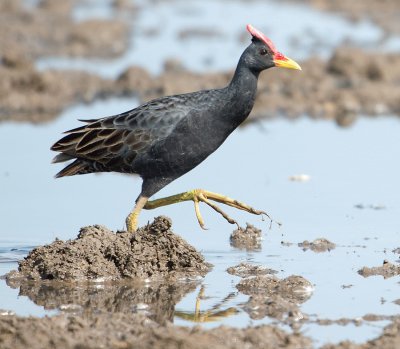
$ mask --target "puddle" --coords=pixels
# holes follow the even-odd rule
[[[200,250],[214,268],[201,283],[204,288],[200,310],[217,320],[203,324],[207,328],[222,324],[239,327],[275,322],[269,318],[253,320],[240,308],[249,299],[235,288],[241,278],[226,273],[227,268],[246,261],[279,271],[277,276],[301,275],[313,284],[315,290],[310,298],[299,307],[314,320],[321,319],[359,318],[366,314],[393,315],[398,313],[398,305],[392,302],[398,298],[398,278],[362,277],[356,271],[363,267],[381,265],[384,259],[397,264],[398,255],[390,251],[398,247],[400,232],[398,228],[399,205],[396,191],[400,170],[397,160],[400,156],[398,133],[400,122],[397,118],[383,117],[374,119],[361,118],[352,128],[342,129],[329,122],[316,122],[305,118],[297,121],[277,120],[252,124],[235,132],[218,151],[197,168],[159,192],[158,197],[198,187],[226,194],[266,211],[283,224],[280,228],[274,225],[269,230],[269,222],[236,210],[226,209],[242,226],[247,222],[263,230],[262,250],[249,251],[231,248],[228,238],[235,228],[206,207],[200,206],[209,231],[203,231],[197,224],[192,203],[186,203],[144,212],[140,218],[141,225],[161,214],[172,217],[174,231]],[[76,118],[108,115],[132,108],[137,102],[130,98],[119,98],[69,108],[55,122],[40,126],[4,124],[0,127],[2,150],[12,143],[13,155],[4,157],[1,174],[0,207],[2,214],[0,249],[1,274],[17,267],[15,260],[22,258],[33,246],[51,242],[57,237],[63,239],[74,238],[82,225],[103,224],[114,230],[123,228],[124,220],[140,190],[141,182],[138,177],[109,174],[78,176],[57,180],[52,177],[61,167],[49,164],[53,155],[48,148],[64,130],[78,125]],[[303,324],[301,329],[318,343],[348,339],[359,342],[377,336],[386,322],[364,322],[359,326],[321,326],[312,322]],[[0,309],[12,310],[18,314],[42,316],[57,311],[45,309],[0,281]],[[198,284],[175,305],[174,323],[192,327],[196,301],[200,288]],[[304,251],[297,243],[322,237],[336,244],[336,249],[323,253]],[[299,173],[311,176],[307,182],[293,182],[290,177]],[[377,203],[385,206],[383,210],[360,210],[356,205],[370,206]]]
[[[189,70],[199,72],[231,69],[235,67],[239,56],[243,48],[240,38],[245,34],[244,29],[247,23],[251,23],[272,38],[282,52],[300,61],[311,56],[328,57],[335,47],[344,42],[351,42],[364,48],[369,47],[376,49],[376,45],[384,37],[384,32],[377,26],[367,20],[352,22],[338,15],[319,11],[308,6],[278,2],[255,1],[245,2],[239,0],[231,1],[227,7],[226,2],[221,0],[191,1],[172,0],[163,2],[140,1],[138,13],[128,22],[132,23],[132,35],[129,50],[121,57],[114,60],[100,60],[72,58],[49,57],[38,60],[37,65],[39,69],[57,68],[80,69],[96,73],[108,78],[114,78],[131,65],[145,66],[151,73],[158,74],[162,71],[166,59],[179,59]],[[92,18],[95,14],[105,19],[110,10],[110,2],[97,3],[94,9],[88,5],[78,6],[74,13],[77,20]],[[242,10],[246,6],[245,14]],[[220,48],[223,40],[223,49]]]

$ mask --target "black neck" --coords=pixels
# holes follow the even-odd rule
[[[236,111],[235,113],[237,124],[239,124],[245,120],[251,111],[253,107],[256,95],[259,72],[254,72],[249,69],[245,63],[242,56],[238,64],[233,77],[230,83],[227,87],[230,97],[232,105],[230,106]]]
[[[242,56],[238,64],[233,77],[228,87],[233,90],[245,92],[251,92],[255,94],[257,89],[257,84],[259,72],[255,72],[249,69],[245,63]]]

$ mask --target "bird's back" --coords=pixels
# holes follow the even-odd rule
[[[164,97],[150,101],[136,108],[121,114],[94,120],[81,120],[87,124],[64,133],[68,134],[50,148],[61,153],[54,158],[53,162],[62,162],[75,159],[75,161],[58,173],[56,177],[97,172],[110,172],[137,173],[143,177],[148,175],[155,170],[162,171],[162,167],[169,171],[176,166],[177,157],[182,157],[185,153],[193,153],[194,150],[199,151],[197,158],[204,158],[204,153],[211,152],[225,140],[226,131],[220,129],[218,122],[218,115],[222,115],[221,111],[227,106],[226,94],[223,89],[217,90],[205,90],[192,93]],[[179,171],[187,171],[192,165],[182,158],[178,161],[181,165]],[[218,128],[220,136],[214,134]]]

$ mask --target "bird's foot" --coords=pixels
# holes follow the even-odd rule
[[[138,215],[136,215],[134,211],[127,216],[126,220],[126,224],[127,230],[129,233],[133,233],[137,230],[138,220]]]
[[[128,233],[133,233],[137,230],[138,222],[139,215],[143,207],[146,203],[148,201],[148,197],[141,196],[137,199],[135,207],[131,213],[130,213],[126,219],[126,223]]]
[[[240,228],[239,224],[222,210],[219,206],[212,202],[213,201],[217,202],[248,212],[252,214],[265,216],[273,222],[272,218],[264,211],[257,210],[248,205],[223,195],[205,190],[201,189],[195,189],[190,191],[189,191],[164,198],[149,201],[144,205],[144,209],[152,209],[167,205],[185,201],[193,201],[194,203],[196,216],[201,228],[205,229],[204,221],[200,212],[199,202],[204,202],[220,214],[231,224],[236,224]]]

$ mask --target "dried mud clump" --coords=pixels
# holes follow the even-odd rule
[[[277,271],[260,265],[256,265],[243,262],[238,265],[231,267],[228,268],[227,271],[229,274],[241,277],[257,276],[258,275],[276,274],[278,272]]]
[[[36,280],[81,281],[90,280],[94,281],[127,279],[156,279],[168,277],[185,277],[203,275],[210,269],[210,265],[206,263],[202,255],[178,236],[171,232],[171,222],[168,218],[160,216],[156,218],[154,222],[140,229],[135,233],[120,232],[116,234],[104,227],[98,225],[82,228],[76,239],[65,241],[57,240],[50,244],[36,248],[19,264],[19,271],[8,274],[8,279],[22,278]]]
[[[314,252],[319,253],[333,250],[336,246],[335,244],[324,238],[318,238],[311,242],[307,240],[303,241],[303,242],[298,244],[298,246],[302,248],[305,251],[310,250]]]
[[[383,266],[368,268],[370,267],[363,267],[362,269],[358,270],[358,273],[364,277],[367,277],[376,275],[380,275],[384,277],[385,279],[388,278],[395,276],[400,275],[400,267],[399,265],[395,265],[385,260],[382,265]]]
[[[174,348],[201,349],[209,348],[218,349],[236,349],[240,348],[257,349],[270,349],[283,348],[288,349],[311,348],[312,344],[310,339],[300,334],[290,334],[274,326],[265,325],[241,329],[237,328],[220,327],[208,330],[199,327],[191,328],[175,326],[168,324],[161,326],[142,315],[121,313],[112,313],[81,317],[56,315],[58,316],[40,318],[11,316],[0,316],[0,348],[5,349],[25,349],[29,343],[29,349],[63,348],[67,349],[88,348],[122,348],[131,349],[135,348],[170,349]]]
[[[262,231],[250,224],[247,224],[246,229],[240,228],[236,230],[231,234],[230,239],[231,246],[239,249],[254,250],[260,250],[261,248]]]

